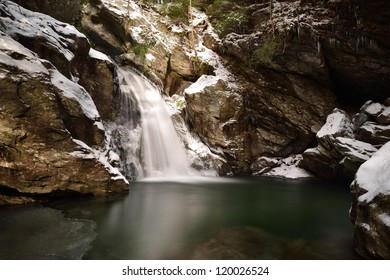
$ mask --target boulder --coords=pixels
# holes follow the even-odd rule
[[[390,183],[390,141],[380,149],[367,161],[361,165],[351,186],[352,200],[352,206],[350,212],[350,217],[355,227],[354,236],[354,244],[357,251],[365,257],[374,258],[390,259]]]
[[[0,32],[0,96],[0,188],[1,204],[25,203],[68,194],[93,194],[97,195],[127,191],[127,182],[117,169],[110,164],[108,159],[109,149],[106,145],[106,132],[97,109],[91,97],[85,89],[65,76],[52,64],[46,60],[39,59],[37,54],[23,46],[5,33]],[[29,12],[20,7],[21,14],[16,13],[19,9],[13,2],[3,1],[0,5],[2,16],[12,14],[14,18],[7,16],[0,18],[2,28],[14,37],[14,29],[19,30],[18,24],[12,25],[11,20],[21,22],[21,17],[30,17]],[[53,22],[42,15],[45,23],[67,29],[66,25],[62,26],[52,18]],[[63,48],[68,41],[62,37],[63,44],[57,44]],[[28,34],[32,33],[27,25],[24,32]]]
[[[316,135],[319,145],[330,151],[331,151],[334,146],[334,140],[338,137],[342,137],[355,138],[352,129],[352,124],[350,119],[346,112],[342,110],[336,109],[327,117],[326,122],[322,128],[318,131]]]
[[[332,114],[328,115],[327,121],[317,134],[318,147],[313,149],[306,150],[303,154],[302,166],[309,171],[318,176],[326,178],[353,178],[360,165],[369,159],[377,150],[373,145],[354,139],[355,135],[352,130],[353,125],[347,113],[339,109],[335,109]],[[354,122],[358,122],[355,117]]]
[[[303,154],[302,153],[303,158],[300,164],[304,169],[321,178],[335,179],[339,178],[337,172],[336,174],[337,162],[334,162],[330,156],[326,154],[326,151],[319,146],[318,147],[312,148],[305,150]]]
[[[361,164],[368,160],[377,150],[373,145],[353,139],[342,137],[337,137],[334,142],[334,147],[338,154],[340,154],[341,158],[339,162],[339,167],[341,170],[340,174],[345,174],[349,178],[353,178]]]
[[[380,145],[380,146],[390,141],[390,125],[381,125],[374,122],[367,121],[362,125],[361,125],[357,131],[357,135],[356,137],[360,140],[370,143],[374,145]]]

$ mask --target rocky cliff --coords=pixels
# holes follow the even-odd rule
[[[98,49],[117,57],[123,63],[128,63],[140,69],[164,90],[167,99],[171,99],[186,122],[184,142],[189,129],[193,136],[201,140],[218,160],[213,166],[222,174],[257,174],[264,169],[263,156],[280,157],[301,153],[316,142],[315,134],[320,130],[327,116],[336,106],[349,108],[368,98],[382,100],[388,94],[388,59],[386,35],[387,27],[380,24],[386,20],[386,9],[379,9],[389,4],[379,1],[367,4],[354,1],[274,1],[272,8],[267,1],[201,1],[204,12],[194,8],[188,15],[185,4],[180,2],[162,5],[144,2],[96,0],[84,5],[74,2],[67,7],[78,11],[79,24]],[[22,37],[24,43],[44,58],[48,59],[67,76],[71,75],[80,76],[80,82],[92,95],[101,115],[107,119],[112,118],[111,106],[112,70],[106,63],[104,82],[88,81],[101,66],[95,65],[93,70],[81,55],[70,64],[64,56],[49,50],[42,51],[40,44]],[[19,1],[31,8],[47,11],[47,1]],[[103,98],[97,92],[105,87]],[[185,14],[179,17],[174,11],[181,11]],[[182,121],[177,118],[179,125],[183,128]],[[62,17],[53,11],[53,16]],[[370,17],[376,11],[378,16]]]
[[[219,158],[212,165],[221,174],[259,174],[264,168],[264,157],[284,157],[301,153],[316,143],[316,134],[325,122],[327,116],[335,107],[351,109],[357,108],[367,100],[382,101],[389,95],[389,60],[387,34],[388,3],[384,1],[374,1],[366,2],[349,0],[341,1],[273,1],[272,8],[269,1],[258,1],[200,0],[188,14],[188,3],[183,1],[161,4],[145,1],[124,1],[94,0],[85,5],[73,1],[67,8],[79,11],[79,24],[98,49],[138,68],[163,89],[167,99],[174,100],[171,104],[176,104],[190,131],[181,134],[186,146],[190,146],[184,135],[190,133],[201,140],[212,153],[202,159]],[[46,11],[47,1],[20,1],[29,7]],[[181,127],[182,120],[175,118]]]
[[[85,36],[79,32],[72,26],[62,23],[42,14],[30,12],[9,1],[1,1],[0,9],[0,124],[0,204],[19,203],[44,199],[58,195],[71,194],[102,194],[127,191],[127,182],[117,168],[111,165],[110,160],[113,156],[108,146],[108,136],[103,123],[103,117],[108,118],[110,114],[109,110],[104,110],[104,104],[110,101],[113,90],[105,91],[113,82],[111,63],[91,48]],[[96,88],[100,82],[104,83],[97,93]],[[93,93],[100,94],[93,101]],[[98,102],[105,98],[105,94],[109,95],[104,102]],[[92,79],[90,74],[96,74]]]

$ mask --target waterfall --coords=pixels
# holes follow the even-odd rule
[[[121,98],[120,111],[122,127],[120,134],[122,139],[120,144],[123,148],[124,160],[122,159],[122,164],[124,164],[125,173],[129,172],[138,178],[175,177],[180,177],[190,175],[190,169],[188,165],[184,146],[180,140],[174,127],[164,101],[157,87],[133,70],[118,68],[118,74]]]

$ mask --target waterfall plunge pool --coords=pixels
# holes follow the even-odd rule
[[[261,178],[246,179],[202,180],[194,183],[164,182],[138,182],[133,184],[128,195],[116,195],[108,197],[69,199],[52,202],[46,205],[23,206],[0,209],[0,259],[181,259],[354,259],[359,258],[355,253],[352,245],[353,227],[349,220],[350,194],[345,186],[313,180],[295,181]]]

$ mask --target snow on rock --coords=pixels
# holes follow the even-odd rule
[[[50,72],[51,76],[51,80],[54,86],[58,88],[60,93],[69,98],[78,102],[85,115],[92,120],[98,120],[100,117],[94,102],[91,97],[85,89],[76,83],[70,80],[63,75],[56,69],[51,69]]]
[[[344,156],[345,156],[351,159],[363,162],[367,161],[378,149],[376,148],[372,145],[371,144],[360,141],[354,139],[343,137],[337,137],[334,142],[337,150]]]
[[[361,111],[365,112],[367,114],[372,116],[376,116],[380,114],[381,113],[383,109],[383,105],[379,103],[373,103],[375,102],[371,101],[372,100],[368,101],[362,106]]]
[[[369,202],[376,196],[381,193],[386,195],[390,195],[390,141],[381,148],[367,161],[361,165],[356,175],[356,179],[355,180],[359,187],[368,191],[359,197],[359,201],[363,202]]]
[[[108,147],[104,149],[100,149],[92,148],[86,144],[82,141],[77,139],[72,140],[79,146],[79,150],[74,151],[70,153],[70,155],[86,159],[90,159],[94,158],[98,160],[106,169],[110,174],[112,180],[123,180],[127,184],[129,183],[116,166],[114,168],[111,164],[113,158],[118,160],[119,156],[111,150],[107,149]]]
[[[300,161],[302,160],[302,155],[292,155],[292,156],[282,159],[278,162],[277,166],[273,168],[268,172],[263,174],[265,176],[276,177],[281,178],[292,179],[296,179],[309,178],[313,175],[298,166]]]
[[[204,88],[211,86],[216,85],[220,79],[219,80],[216,76],[206,75],[202,75],[197,81],[187,88],[186,88],[184,92],[187,94],[193,94],[202,92]]]
[[[334,146],[334,142],[335,138],[340,137],[355,138],[352,128],[352,123],[347,113],[342,110],[336,108],[327,118],[325,123],[322,128],[318,131],[316,135],[319,145],[332,153]]]
[[[389,215],[385,213],[381,214],[379,216],[380,219],[383,223],[385,225],[388,227],[390,227],[390,215]]]
[[[16,41],[0,31],[0,63],[9,67],[14,67],[24,72],[29,73],[33,75],[42,75],[49,74],[48,70],[41,63],[36,55]]]
[[[227,82],[229,88],[237,88],[234,75],[225,67],[224,63],[219,55],[212,50],[208,48],[204,45],[203,36],[203,32],[206,32],[215,38],[219,38],[217,34],[209,22],[206,13],[202,12],[195,8],[191,8],[191,13],[193,17],[192,25],[196,27],[200,25],[208,27],[205,31],[198,31],[198,42],[196,48],[196,53],[192,51],[191,52],[190,56],[195,56],[200,59],[204,62],[213,67],[216,78]],[[204,80],[199,80],[196,83],[204,84]]]
[[[354,135],[352,129],[352,124],[350,119],[347,114],[343,111],[338,109],[335,109],[327,118],[325,125],[318,131],[317,135],[316,135],[318,139],[320,139],[326,136],[331,136],[335,137],[340,136],[346,136],[354,139]]]
[[[137,27],[132,27],[128,29],[132,37],[140,43],[145,43],[149,39],[157,41],[163,45],[166,50],[172,50],[174,45],[177,41],[174,37],[167,34],[162,33],[157,27],[157,22],[152,21],[157,18],[161,18],[155,11],[151,10],[145,10],[141,9],[139,5],[135,1],[131,0],[101,0],[102,4],[109,10],[120,17],[125,17],[129,20],[137,24],[132,24]]]
[[[0,29],[14,38],[28,38],[31,40],[37,40],[41,38],[47,41],[47,45],[57,50],[58,52],[63,54],[65,58],[69,61],[73,60],[74,55],[68,47],[74,45],[74,40],[81,39],[86,41],[86,37],[73,26],[58,21],[49,16],[39,13],[30,11],[19,6],[13,2],[9,1],[0,1],[0,9],[3,13],[0,18],[1,18],[2,25],[0,25]]]
[[[111,63],[111,59],[105,54],[92,48],[90,48],[89,52],[89,56],[92,58],[100,60],[110,61]]]

